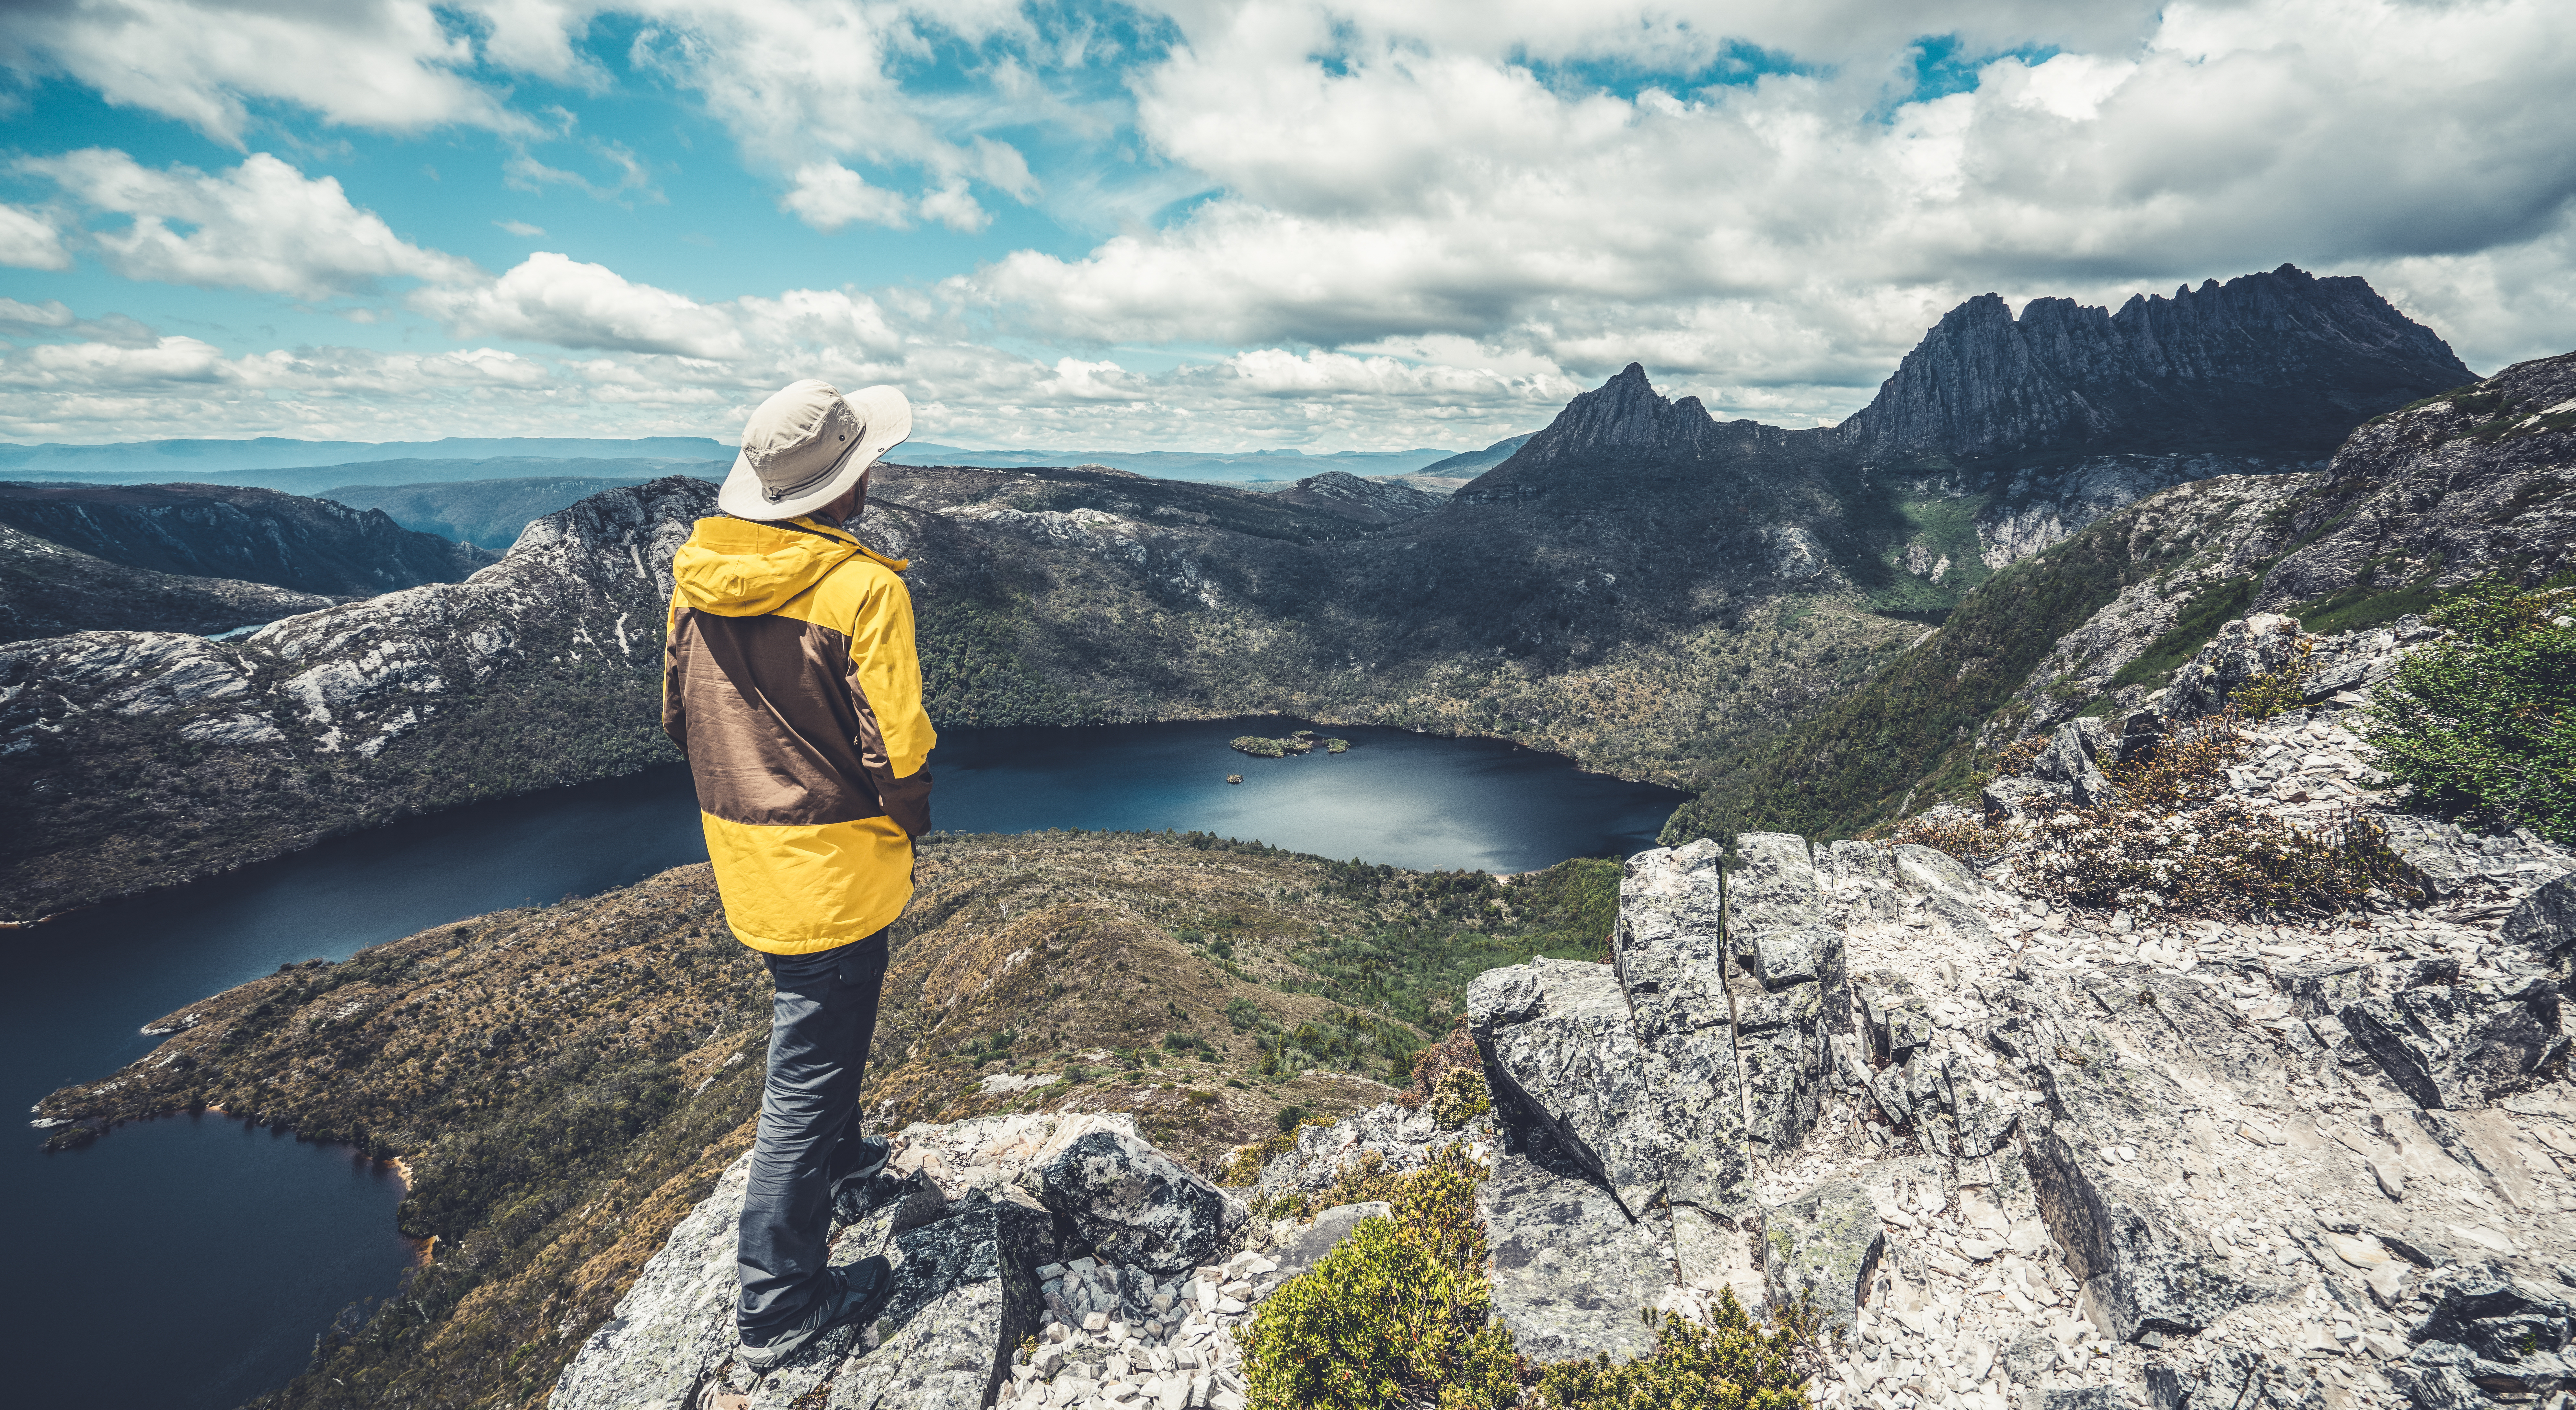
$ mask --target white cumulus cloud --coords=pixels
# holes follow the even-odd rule
[[[179,164],[160,170],[144,167],[122,151],[94,148],[18,162],[18,170],[53,181],[67,198],[93,212],[128,218],[123,228],[99,230],[89,237],[104,263],[126,278],[248,289],[306,299],[374,293],[389,279],[448,281],[480,277],[470,262],[402,240],[377,214],[352,206],[338,180],[307,177],[271,154],[253,154],[231,171],[210,174]]]
[[[54,225],[39,213],[0,202],[0,265],[23,268],[60,270],[71,266],[71,257]]]

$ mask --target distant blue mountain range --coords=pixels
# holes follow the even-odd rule
[[[712,438],[453,438],[423,442],[308,441],[268,437],[244,440],[167,440],[94,445],[0,445],[0,479],[204,480],[287,489],[295,486],[269,482],[392,483],[376,473],[280,476],[274,473],[401,462],[404,482],[445,481],[527,476],[530,461],[582,461],[583,467],[564,466],[561,473],[611,474],[610,461],[633,467],[621,473],[712,473],[703,467],[731,462],[736,447]],[[1247,452],[998,450],[985,452],[918,440],[901,445],[890,458],[898,463],[1020,467],[1096,464],[1159,478],[1229,481],[1295,480],[1334,469],[1357,475],[1407,474],[1457,454],[1444,448],[1309,455],[1293,450]]]

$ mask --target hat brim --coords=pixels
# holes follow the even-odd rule
[[[801,517],[833,502],[859,480],[887,450],[909,438],[913,420],[908,400],[898,388],[880,385],[848,393],[843,398],[861,423],[861,436],[841,465],[816,488],[774,503],[767,498],[758,475],[741,452],[719,490],[718,507],[727,514],[744,519],[775,522]]]

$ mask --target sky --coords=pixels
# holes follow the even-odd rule
[[[2566,0],[2253,0],[2215,5],[2046,0],[1632,4],[1617,0],[1182,0],[1137,6],[992,0],[4,0],[0,30],[0,440],[88,442],[187,436],[392,440],[458,435],[735,436],[752,406],[795,377],[905,389],[922,439],[973,447],[1334,451],[1476,446],[1545,425],[1564,401],[1636,360],[1668,395],[1698,394],[1718,414],[1804,427],[1848,416],[1943,311],[1980,292],[2104,303],[2281,265],[2364,277],[2481,371],[2576,348],[2576,15]]]

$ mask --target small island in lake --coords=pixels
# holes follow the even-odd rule
[[[1347,740],[1319,736],[1312,730],[1300,730],[1278,739],[1248,735],[1229,740],[1229,747],[1257,757],[1278,758],[1309,753],[1319,747],[1329,754],[1346,753],[1350,746]]]

